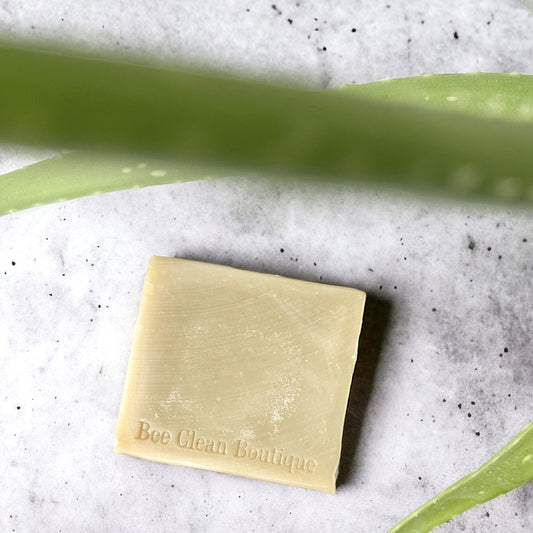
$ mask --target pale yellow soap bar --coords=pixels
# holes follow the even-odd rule
[[[366,294],[354,289],[302,281],[187,260],[153,257],[148,266],[116,433],[115,451],[150,460],[223,472],[333,493],[340,456],[344,418],[353,374]]]

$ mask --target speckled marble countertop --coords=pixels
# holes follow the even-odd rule
[[[533,380],[533,310],[533,212],[494,206],[449,204],[357,188],[300,183],[281,184],[241,177],[116,193],[36,208],[0,218],[0,440],[0,530],[5,531],[324,531],[383,532],[411,510],[482,462],[530,421]],[[353,286],[369,295],[357,372],[349,408],[338,492],[334,496],[209,472],[152,463],[112,453],[114,431],[146,264],[152,254],[184,257],[299,278]],[[307,86],[322,87],[431,72],[498,71],[533,72],[533,17],[516,2],[489,0],[473,3],[394,0],[269,2],[140,2],[7,2],[0,4],[0,32],[5,36],[51,38],[99,50],[110,49],[122,56],[145,54],[214,66],[221,71],[281,79],[295,78]],[[440,531],[513,532],[533,530],[532,484],[460,516]],[[4,172],[54,153],[4,145],[0,151],[0,170]]]

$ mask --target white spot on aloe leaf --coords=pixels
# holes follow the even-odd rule
[[[472,165],[466,165],[461,167],[456,171],[452,174],[452,184],[455,189],[462,191],[472,191],[479,187],[481,182],[480,175]]]
[[[129,167],[125,167],[121,169],[121,172],[125,174],[127,174],[131,172],[133,170]]]
[[[458,100],[458,97],[456,96],[448,96],[447,95],[446,100],[450,102],[454,102]]]
[[[500,113],[501,112],[505,109],[505,103],[500,99],[495,97],[488,100],[487,104],[490,110]]]
[[[502,198],[509,199],[517,198],[521,191],[521,187],[519,181],[514,177],[508,177],[497,183],[495,187],[495,191],[498,196]]]
[[[164,170],[155,170],[151,172],[150,171],[150,175],[154,177],[163,177],[166,175],[166,171]]]
[[[147,167],[147,164],[143,162],[140,163],[136,166],[141,169],[143,169]]]
[[[519,109],[520,114],[523,118],[528,119],[533,118],[533,106],[530,104],[522,104]]]

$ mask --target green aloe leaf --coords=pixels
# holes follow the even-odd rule
[[[521,3],[525,6],[532,10],[533,10],[533,0],[520,0],[520,4]]]
[[[505,102],[505,111],[498,119],[479,112],[479,106],[470,106],[468,112],[454,113],[392,99],[377,98],[355,91],[314,91],[230,78],[160,66],[156,67],[65,54],[61,51],[0,46],[1,83],[0,92],[0,139],[13,143],[79,148],[109,153],[135,154],[134,159],[152,158],[223,169],[225,174],[251,172],[271,176],[307,177],[344,182],[365,179],[373,184],[388,184],[407,189],[460,195],[466,197],[533,204],[533,124],[528,120],[517,120],[517,113],[527,117],[532,100],[533,76],[492,75],[492,77],[461,75],[453,80],[468,94],[475,94],[483,84],[486,93]],[[94,189],[95,172],[80,176],[83,192],[63,193],[57,188],[52,196],[45,179],[41,180],[42,199],[32,196],[32,203],[48,202],[51,196],[69,198]],[[428,81],[420,79],[409,89],[421,96],[427,88],[416,89]],[[445,78],[436,78],[437,88],[444,94],[449,91]],[[24,196],[27,179],[17,184]],[[16,208],[11,205],[3,205],[2,211]],[[136,185],[150,184],[149,177]],[[98,190],[112,190],[103,183]],[[369,92],[380,93],[377,86]]]
[[[457,515],[475,506],[486,502],[533,480],[533,421],[498,452],[480,467],[443,491],[416,510],[391,529],[389,533],[425,533],[442,524]]]
[[[391,79],[358,85],[347,85],[333,90],[353,95],[357,95],[397,103],[403,103],[447,112],[466,113],[481,117],[528,123],[533,123],[533,76],[516,73],[491,73],[473,72],[465,74],[430,74],[414,77]]]
[[[132,189],[148,186],[222,177],[231,175],[220,167],[212,168],[207,165],[181,163],[165,160],[154,160],[132,155],[120,155],[104,153],[90,153],[75,151],[60,154],[54,157],[25,167],[0,176],[0,215],[47,203],[61,201],[84,196],[125,189]]]

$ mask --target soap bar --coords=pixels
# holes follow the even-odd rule
[[[149,261],[117,425],[114,451],[149,460],[205,469],[334,493],[341,448],[344,419],[354,369],[366,293],[354,289],[298,280],[194,261],[153,256]]]

